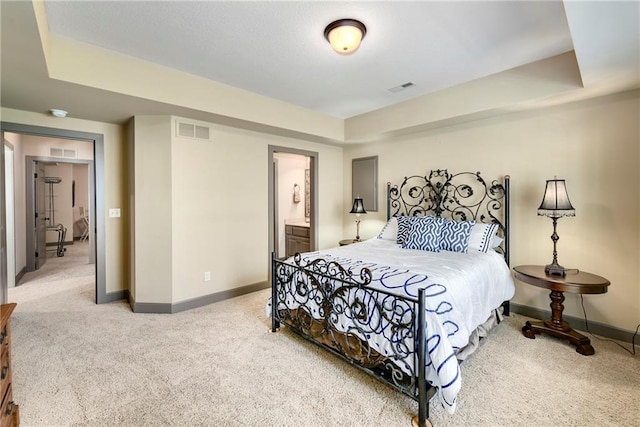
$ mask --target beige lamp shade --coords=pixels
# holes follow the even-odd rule
[[[547,180],[543,199],[538,209],[538,215],[552,217],[575,216],[575,210],[569,199],[564,179],[559,179],[555,178],[552,180]]]

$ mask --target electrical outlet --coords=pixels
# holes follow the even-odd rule
[[[209,272],[204,272],[204,281],[206,282],[211,280],[211,273]]]
[[[112,218],[118,218],[121,216],[120,209],[121,208],[110,208],[109,211],[109,217]]]

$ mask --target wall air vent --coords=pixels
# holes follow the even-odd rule
[[[187,123],[181,122],[177,122],[178,126],[178,131],[177,135],[183,137],[195,138],[195,125]]]
[[[210,138],[209,132],[209,128],[204,126],[200,126],[196,125],[195,128],[195,137],[198,139],[202,139],[209,140]]]
[[[50,156],[53,157],[75,158],[77,158],[77,154],[76,150],[72,149],[52,148],[50,148]]]
[[[177,130],[177,136],[182,137],[199,139],[204,140],[210,140],[210,128],[208,127],[180,121],[177,121],[176,132]]]
[[[411,82],[408,82],[401,85],[388,89],[390,92],[395,93],[399,92],[411,87],[415,86],[415,83]]]

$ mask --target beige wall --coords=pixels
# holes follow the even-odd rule
[[[159,116],[136,116],[134,125],[135,157],[135,297],[136,303],[176,303],[239,287],[266,281],[270,257],[268,250],[268,146],[273,145],[318,152],[319,175],[318,198],[319,247],[335,246],[342,237],[342,194],[334,190],[342,187],[342,148],[334,147],[186,119],[188,122],[210,127],[212,136],[209,141],[174,136],[177,117]],[[204,282],[204,272],[211,272],[211,281]]]
[[[268,145],[276,145],[318,152],[319,174],[319,203],[318,224],[321,231],[318,242],[320,247],[334,246],[341,237],[342,219],[342,195],[333,191],[342,185],[342,149],[328,146],[206,123],[199,123],[211,127],[211,141],[173,137],[172,191],[173,203],[173,303],[267,280],[269,264],[268,241]],[[203,276],[205,271],[211,272],[212,280],[204,283]]]
[[[136,116],[134,120],[134,178],[135,185],[134,210],[135,232],[133,237],[135,242],[135,264],[131,266],[133,270],[135,292],[132,296],[136,303],[172,303],[172,196],[171,121],[169,116]]]
[[[2,121],[29,125],[104,134],[105,202],[106,208],[113,207],[120,207],[126,210],[126,157],[123,153],[125,148],[122,126],[92,121],[69,118],[60,119],[44,114],[2,108],[1,113]],[[126,233],[127,229],[122,218],[107,218],[105,234],[106,274],[106,292],[110,293],[129,288],[126,272],[128,251]]]
[[[548,264],[552,257],[552,223],[549,218],[537,216],[537,208],[542,198],[545,180],[555,177],[566,179],[569,196],[576,210],[576,217],[559,219],[558,261],[567,268],[577,268],[606,277],[613,283],[605,295],[584,295],[586,311],[589,319],[632,331],[640,321],[640,276],[638,266],[640,258],[639,239],[640,225],[639,126],[640,105],[639,92],[635,91],[562,106],[501,116],[345,149],[344,163],[343,204],[347,205],[351,187],[351,159],[374,155],[379,155],[379,198],[385,200],[385,182],[399,183],[403,176],[426,173],[429,169],[446,168],[452,171],[481,171],[484,177],[492,178],[508,174],[512,177],[512,236],[511,264]],[[514,303],[549,310],[548,291],[518,282]],[[361,225],[362,238],[373,237],[384,223],[385,208],[376,213],[366,214]],[[579,295],[566,294],[565,314],[582,318]],[[344,236],[352,235],[353,227],[352,217],[344,214]]]
[[[32,156],[51,157],[51,148],[56,148],[72,150],[76,150],[76,159],[93,160],[93,144],[85,141],[71,140],[28,135],[23,135],[22,139],[24,147],[23,152],[23,156]],[[60,161],[64,161],[63,157]]]

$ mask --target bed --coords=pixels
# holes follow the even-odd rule
[[[293,331],[395,388],[418,402],[418,414],[413,420],[414,425],[429,426],[429,401],[435,394],[449,413],[455,412],[457,395],[461,387],[460,363],[478,347],[479,340],[509,312],[509,299],[513,296],[514,286],[509,267],[509,180],[486,182],[479,172],[450,173],[440,169],[431,171],[426,175],[405,177],[399,185],[387,184],[387,223],[377,236],[364,242],[321,251],[299,254],[282,261],[272,255],[272,290],[270,307],[273,333],[283,324]]]

